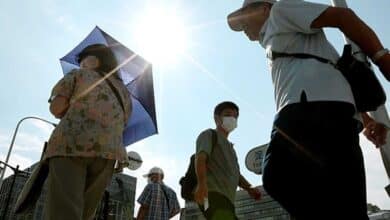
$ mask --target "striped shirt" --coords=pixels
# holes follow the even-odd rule
[[[162,183],[149,183],[144,189],[142,193],[137,200],[140,205],[144,205],[149,207],[148,211],[145,217],[145,220],[167,220],[175,215],[180,212],[180,206],[175,192],[169,187]]]

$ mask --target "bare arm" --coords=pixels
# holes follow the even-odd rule
[[[258,188],[252,187],[250,183],[240,174],[239,181],[239,187],[240,187],[248,192],[249,195],[253,198],[257,200],[260,200],[262,195],[261,194],[260,190]]]
[[[365,54],[367,54],[371,58],[379,51],[383,49],[383,46],[379,39],[373,30],[358,17],[352,10],[347,8],[333,7],[329,7],[316,19],[312,22],[311,27],[316,28],[332,27],[337,28],[341,31],[351,40],[359,46]],[[388,81],[390,81],[390,54],[386,54],[376,61],[376,65],[380,68],[381,71]]]
[[[366,54],[371,57],[378,51],[383,48],[383,47],[379,39],[373,30],[358,17],[352,10],[347,8],[334,7],[330,7],[324,11],[317,19],[313,21],[311,27],[313,28],[317,28],[332,27],[340,29],[345,35],[359,46],[362,50]]]
[[[206,165],[207,167],[207,156],[205,153],[201,152],[202,153],[197,154],[195,163],[197,180],[198,184],[202,185],[206,185],[207,183],[207,176],[206,174],[207,170]]]
[[[195,201],[199,204],[203,204],[205,197],[206,199],[208,195],[207,178],[207,157],[206,153],[202,152],[196,154],[195,161],[195,168],[197,179],[197,186],[195,190],[194,197]]]
[[[51,101],[50,106],[50,112],[57,118],[61,118],[64,116],[66,112],[69,107],[69,101],[67,97],[63,96],[57,96]]]
[[[239,181],[239,187],[240,187],[245,190],[247,190],[251,188],[251,184],[240,174]]]
[[[379,123],[374,120],[366,113],[361,113],[363,119],[364,129],[363,133],[369,141],[370,141],[378,148],[383,145],[386,144],[386,139],[388,130],[387,129],[385,125],[381,123]]]
[[[364,113],[361,113],[362,118],[364,127],[366,127],[369,123],[373,121],[373,120],[366,112],[362,112]]]
[[[135,219],[140,220],[144,220],[147,213],[149,209],[149,206],[143,205],[142,204],[138,211],[137,218]]]

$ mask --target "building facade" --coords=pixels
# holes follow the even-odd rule
[[[32,218],[18,218],[14,215],[13,211],[14,205],[16,202],[17,198],[29,176],[29,174],[24,172],[19,172],[19,170],[16,170],[16,174],[12,175],[7,178],[3,180],[3,183],[0,192],[0,219],[34,219]],[[33,214],[29,212],[28,215],[30,216]]]
[[[128,175],[122,174],[114,174],[110,186],[106,190],[103,197],[99,207],[98,208],[95,220],[132,220],[134,215],[135,194],[136,190],[136,178]]]
[[[121,174],[114,174],[110,185],[105,192],[96,214],[95,220],[129,220],[133,219],[134,213],[134,208],[136,185],[136,178],[131,176],[120,173]],[[43,220],[43,212],[46,189],[46,183],[44,186],[41,194],[33,210],[29,210],[24,213],[16,215],[13,211],[17,198],[23,187],[29,177],[29,172],[33,168],[29,168],[23,172],[18,172],[14,175],[10,176],[4,180],[0,193],[0,220]]]
[[[258,187],[262,194],[262,199],[258,201],[254,200],[247,192],[243,190],[237,191],[235,204],[237,217],[240,219],[244,220],[288,220],[292,219],[288,213],[281,207],[279,203],[274,200],[266,193],[262,186]]]
[[[237,217],[241,220],[288,220],[292,219],[288,213],[274,200],[264,191],[263,187],[258,186],[262,193],[262,200],[257,201],[250,197],[247,192],[242,190],[237,191],[235,203]],[[181,220],[205,220],[201,212],[196,204],[192,202],[186,202],[185,207],[181,214]]]
[[[369,219],[372,220],[390,220],[390,210],[383,210],[373,213],[369,213]]]

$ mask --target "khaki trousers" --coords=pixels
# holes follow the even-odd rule
[[[94,218],[97,207],[101,200],[104,191],[110,182],[113,174],[115,160],[111,160],[100,158],[70,157],[55,157],[49,159],[49,172],[47,186],[48,184],[44,212],[44,220],[90,220]]]

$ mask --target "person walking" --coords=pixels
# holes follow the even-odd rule
[[[252,186],[240,173],[239,165],[236,153],[232,143],[228,140],[228,136],[237,126],[237,121],[239,114],[239,108],[234,102],[226,101],[217,105],[214,110],[214,118],[217,129],[208,129],[202,132],[198,137],[196,143],[195,169],[197,178],[197,185],[195,189],[194,196],[195,201],[199,204],[204,216],[209,220],[233,220],[237,219],[234,206],[236,191],[238,186],[246,190],[251,197],[258,200],[262,197],[258,188]]]
[[[390,55],[388,50],[384,48],[373,30],[358,17],[351,9],[334,7],[327,5],[298,0],[245,0],[242,7],[228,16],[228,24],[233,31],[243,31],[251,41],[258,41],[265,50],[270,62],[270,66],[274,88],[277,112],[265,161],[263,175],[263,182],[265,190],[287,210],[295,219],[355,219],[364,220],[368,219],[367,212],[365,173],[362,153],[359,144],[360,123],[351,87],[340,71],[330,64],[338,61],[339,55],[327,39],[323,28],[337,28],[360,47],[379,68],[386,78],[390,80]],[[382,143],[386,135],[383,129],[370,129],[370,140]],[[312,57],[302,58],[295,54],[308,54]],[[292,54],[294,55],[279,57],[275,53]],[[363,120],[366,127],[369,120]],[[363,113],[363,117],[369,116]]]
[[[143,176],[147,178],[148,182],[143,191],[137,200],[141,206],[139,209],[136,220],[167,220],[177,215],[180,211],[180,206],[175,192],[168,186],[163,182],[164,177],[164,173],[162,169],[158,167],[152,167],[148,173]]]
[[[131,113],[132,108],[128,92],[117,73],[115,73],[77,101],[76,98],[88,88],[117,66],[116,59],[110,48],[100,44],[95,44],[87,47],[77,56],[80,64],[80,69],[75,69],[63,77],[53,88],[50,100],[50,110],[53,115],[61,120],[50,136],[44,158],[49,163],[48,186],[43,217],[48,220],[82,220],[89,220],[94,218],[97,207],[102,197],[105,188],[110,183],[116,160],[120,166],[128,162],[126,151],[122,143],[122,134]]]

